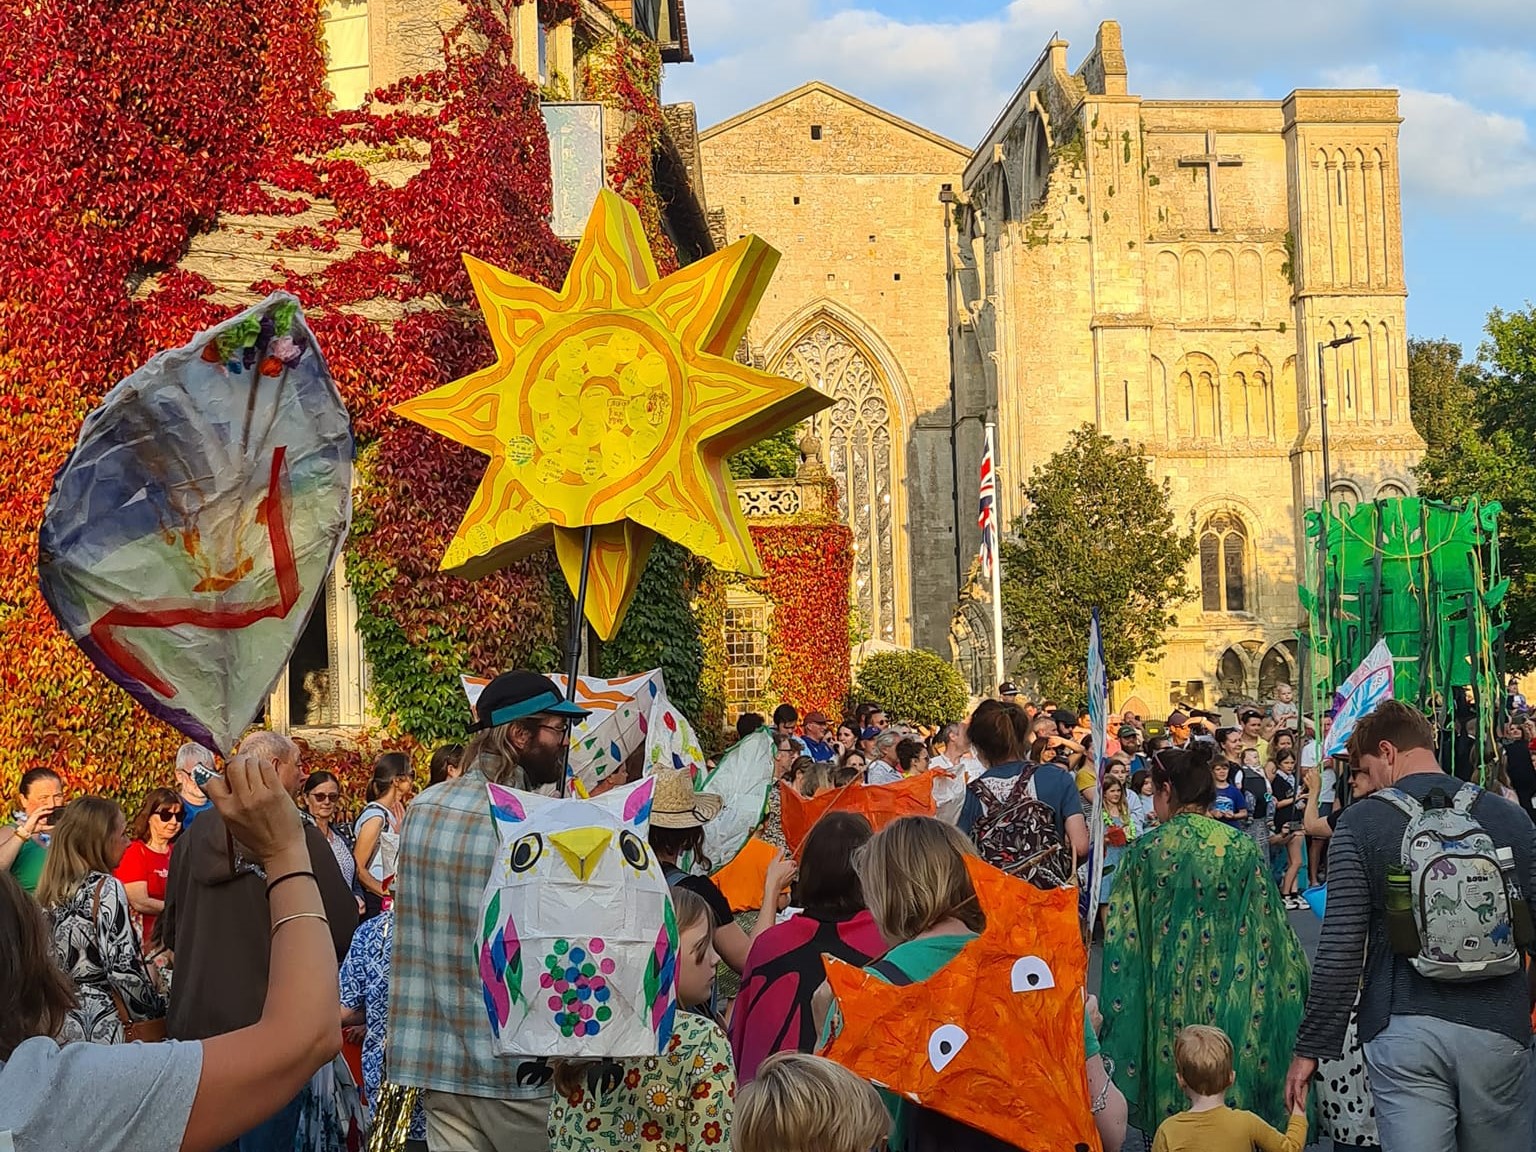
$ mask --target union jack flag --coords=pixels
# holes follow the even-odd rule
[[[985,446],[980,468],[978,525],[981,529],[980,558],[983,576],[990,578],[996,558],[996,484],[992,429],[988,427],[985,434]]]

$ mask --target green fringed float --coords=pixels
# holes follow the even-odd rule
[[[1445,744],[1457,715],[1456,700],[1463,695],[1476,707],[1480,748],[1492,742],[1503,702],[1503,638],[1507,625],[1503,605],[1510,583],[1500,575],[1497,527],[1500,504],[1472,499],[1461,505],[1408,497],[1374,501],[1337,512],[1327,508],[1306,512],[1307,553],[1299,595],[1307,623],[1300,637],[1305,683],[1315,716],[1379,639],[1384,637],[1395,661],[1394,695],[1430,715]],[[1492,766],[1479,764],[1479,774],[1491,774]]]

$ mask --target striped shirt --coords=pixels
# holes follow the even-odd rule
[[[401,834],[394,908],[395,923],[386,1049],[386,1079],[405,1086],[490,1099],[535,1099],[549,1095],[548,1087],[525,1087],[516,1082],[520,1059],[494,1056],[481,981],[473,951],[480,900],[493,867],[499,841],[489,814],[485,778],[476,770],[426,789],[408,808]]]
[[[1532,1035],[1525,973],[1467,982],[1436,981],[1417,974],[1407,958],[1393,953],[1388,941],[1385,908],[1385,879],[1388,866],[1401,866],[1401,843],[1409,819],[1384,799],[1372,797],[1348,806],[1340,819],[1328,849],[1328,898],[1304,1016],[1294,1050],[1301,1056],[1328,1058],[1340,1056],[1358,989],[1359,1003],[1358,1028],[1362,1044],[1375,1038],[1394,1015],[1430,1016],[1506,1035],[1521,1044],[1528,1043]],[[1528,903],[1536,889],[1536,830],[1518,807],[1492,793],[1483,793],[1471,810],[1497,845],[1511,846]],[[1396,786],[1422,803],[1435,787],[1453,797],[1462,783],[1434,770],[1402,776]]]

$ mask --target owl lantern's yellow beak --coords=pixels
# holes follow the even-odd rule
[[[611,830],[595,827],[570,829],[550,834],[550,840],[562,855],[578,879],[586,882],[613,838]]]

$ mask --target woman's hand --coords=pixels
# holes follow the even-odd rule
[[[305,850],[303,827],[297,808],[282,786],[273,760],[249,754],[236,754],[227,763],[223,776],[210,779],[204,791],[241,843],[264,863],[289,852]]]
[[[783,849],[779,849],[774,858],[767,867],[764,887],[765,895],[771,895],[776,903],[778,895],[794,880],[798,873],[798,862]],[[767,900],[764,907],[768,906]]]

